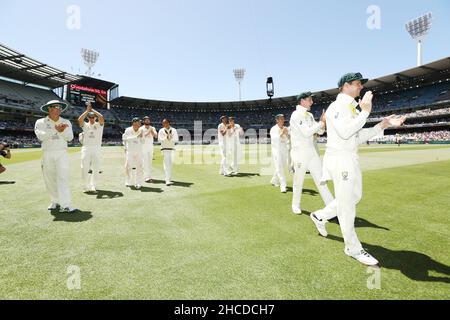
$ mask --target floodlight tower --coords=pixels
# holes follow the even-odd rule
[[[244,78],[246,70],[242,68],[238,68],[240,69],[235,69],[233,70],[235,78],[238,83],[239,91],[239,101],[241,101],[241,84]]]
[[[405,24],[406,29],[413,39],[417,41],[417,47],[418,45],[417,54],[417,65],[420,66],[422,65],[422,43],[429,32],[431,28],[432,22],[432,13],[430,12],[426,14],[410,21]]]
[[[86,72],[86,75],[91,76],[93,75],[92,69],[96,63],[99,56],[99,53],[92,50],[87,49],[83,48],[82,50],[81,48],[81,55],[84,61],[84,63],[88,69]]]

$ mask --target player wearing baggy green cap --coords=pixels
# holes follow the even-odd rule
[[[151,126],[151,120],[149,116],[145,116],[143,119],[143,125],[141,128],[143,131],[144,144],[143,145],[143,162],[144,174],[145,182],[149,183],[152,182],[152,166],[153,160],[154,142],[154,138],[157,138],[157,133],[155,127]]]
[[[276,124],[271,128],[270,133],[273,165],[275,169],[275,171],[271,181],[272,185],[279,186],[282,193],[287,193],[286,177],[286,173],[289,161],[289,139],[290,137],[289,128],[285,126],[285,118],[283,114],[279,114],[275,116]]]
[[[305,92],[297,96],[298,104],[290,119],[291,139],[291,155],[294,171],[293,187],[292,210],[294,214],[301,214],[301,197],[306,171],[309,171],[326,206],[328,206],[334,199],[327,186],[320,183],[320,179],[322,175],[322,165],[315,137],[317,135],[325,133],[326,121],[323,113],[319,122],[315,121],[313,116],[310,112],[312,106],[314,102],[313,97],[314,95],[310,92]]]
[[[126,129],[122,137],[123,142],[125,146],[126,152],[126,162],[125,166],[126,172],[126,179],[125,186],[130,187],[134,181],[134,185],[136,189],[140,189],[143,183],[143,161],[142,148],[144,143],[143,132],[141,128],[141,120],[136,117],[132,119],[132,126]],[[133,171],[135,171],[135,178],[133,172]]]
[[[228,167],[227,148],[226,142],[226,138],[228,122],[228,117],[226,116],[221,116],[220,118],[220,122],[221,122],[218,126],[218,143],[221,156],[221,162],[219,172],[219,174],[226,176],[230,176],[231,172]]]
[[[99,173],[101,172],[101,149],[104,125],[105,121],[103,115],[94,109],[90,101],[86,105],[86,110],[80,116],[78,119],[79,126],[83,129],[82,136],[81,161],[82,178],[84,185],[83,192],[96,192],[96,187]],[[89,122],[84,122],[87,116]]]
[[[163,167],[165,174],[165,181],[167,186],[173,185],[172,178],[172,169],[173,161],[175,154],[175,146],[179,139],[178,134],[176,129],[172,127],[170,122],[167,118],[162,121],[163,128],[160,129],[158,133],[158,140],[161,144],[161,150],[163,157]]]
[[[359,145],[378,135],[382,134],[385,128],[402,125],[406,118],[393,116],[387,117],[374,127],[366,129],[363,128],[372,109],[372,92],[368,91],[358,103],[355,99],[359,96],[364,84],[367,80],[359,73],[349,73],[341,77],[338,83],[340,93],[338,95],[335,102],[330,105],[326,112],[327,132],[327,144],[323,164],[322,184],[331,179],[334,184],[336,198],[335,203],[336,210],[327,212],[320,210],[311,214],[311,218],[321,234],[326,236],[325,224],[330,218],[338,217],[345,244],[345,253],[366,265],[377,265],[378,261],[364,250],[356,234],[354,223],[356,215],[356,205],[362,197],[362,178],[357,151]],[[356,110],[359,105],[361,111]]]

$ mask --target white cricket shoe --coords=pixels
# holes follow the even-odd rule
[[[58,209],[60,207],[59,204],[55,203],[51,203],[48,207],[49,212],[50,211]]]
[[[90,192],[90,188],[85,187],[84,189],[83,187],[83,193],[89,193]]]
[[[325,226],[328,221],[319,220],[316,215],[317,211],[312,213],[311,212],[310,217],[311,219],[315,225],[320,235],[324,237],[327,237],[328,234]]]
[[[172,181],[166,181],[166,186],[170,186],[174,184],[173,183]]]
[[[95,186],[91,186],[89,191],[92,192],[97,192],[96,187]]]
[[[137,185],[134,187],[138,190],[141,189],[141,185]]]
[[[282,187],[280,188],[281,192],[282,193],[287,193],[287,188],[286,187]]]
[[[379,263],[378,260],[368,253],[363,249],[361,249],[358,253],[354,254],[349,254],[346,250],[345,252],[347,255],[355,259],[361,263],[368,266],[374,266],[378,264]]]
[[[78,211],[78,209],[74,207],[70,206],[68,207],[60,208],[60,213],[72,213]]]
[[[300,208],[296,207],[293,206],[292,208],[292,212],[297,215],[300,215],[302,212]]]

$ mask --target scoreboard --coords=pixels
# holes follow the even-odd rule
[[[68,86],[67,99],[72,105],[81,106],[85,106],[86,102],[91,102],[95,108],[107,108],[107,91],[105,90],[95,88],[87,86],[76,84],[71,84]]]

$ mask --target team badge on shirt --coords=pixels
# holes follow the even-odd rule
[[[347,181],[348,179],[348,173],[349,172],[346,171],[342,172],[342,177],[344,181]]]

